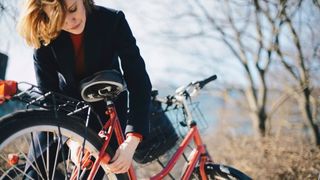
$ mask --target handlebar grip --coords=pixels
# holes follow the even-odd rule
[[[213,75],[208,78],[198,82],[199,84],[200,90],[202,88],[208,83],[218,78],[217,77],[216,75]]]

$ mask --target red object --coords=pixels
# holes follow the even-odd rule
[[[84,156],[82,162],[82,169],[86,168],[87,169],[91,169],[93,164],[93,162],[90,158],[90,153],[91,152],[87,151]]]
[[[149,179],[154,180],[164,179],[169,173],[176,164],[178,160],[181,156],[190,143],[193,141],[196,146],[193,151],[189,156],[189,164],[183,175],[181,179],[186,180],[190,179],[190,177],[196,165],[199,164],[201,177],[202,180],[207,180],[206,172],[204,168],[207,161],[211,162],[210,158],[207,155],[205,146],[202,141],[199,131],[195,125],[189,131],[183,140],[180,144],[177,150],[171,158],[164,169],[160,172]],[[93,180],[101,164],[107,164],[110,162],[111,158],[106,151],[113,132],[114,132],[117,140],[120,145],[124,140],[124,138],[120,124],[116,111],[115,106],[113,105],[108,107],[106,114],[110,117],[104,126],[101,132],[105,140],[99,152],[98,156],[93,165],[89,164],[91,169],[90,173],[87,179],[89,180]],[[137,180],[132,164],[127,174],[131,180]],[[75,172],[76,173],[78,169],[76,169]]]
[[[133,136],[139,138],[140,139],[140,143],[143,138],[143,137],[140,133],[130,132],[132,133],[127,133],[126,136],[127,139],[129,136]]]
[[[17,82],[15,81],[7,80],[4,80],[0,81],[0,104],[2,104],[7,100],[11,99],[14,94],[16,94],[17,90]]]
[[[18,164],[19,158],[18,154],[8,154],[8,161],[9,165],[13,166],[14,165]]]
[[[93,178],[97,172],[100,165],[100,163],[104,163],[108,164],[111,159],[111,158],[107,153],[106,155],[106,150],[109,144],[113,131],[114,130],[118,144],[121,144],[124,140],[124,136],[121,128],[119,119],[114,105],[111,106],[106,109],[106,114],[110,116],[109,120],[107,122],[102,129],[106,130],[105,139],[105,141],[102,146],[99,153],[97,158],[92,167],[89,175],[87,179],[92,180]],[[130,179],[131,180],[137,180],[133,167],[133,165],[132,164],[128,171]]]
[[[202,141],[198,130],[196,126],[195,126],[190,129],[188,133],[183,140],[180,145],[176,152],[167,164],[167,165],[161,172],[154,176],[149,179],[154,180],[163,179],[170,172],[173,167],[177,162],[179,158],[183,153],[187,146],[191,141],[194,141],[195,145],[197,146],[192,155],[190,158],[189,166],[188,167],[184,173],[181,179],[186,180],[184,179],[189,179],[198,160],[201,155],[206,153],[204,145]],[[205,157],[200,159],[200,167],[204,168],[204,163],[206,162],[207,158],[208,157],[204,156]],[[206,180],[206,175],[201,177],[205,179],[203,180]],[[204,173],[203,172],[200,168],[200,173]]]
[[[70,32],[70,36],[73,44],[74,50],[75,62],[76,72],[78,76],[82,76],[84,74],[85,70],[85,63],[84,58],[85,60],[84,50],[83,33],[79,34],[71,34]]]

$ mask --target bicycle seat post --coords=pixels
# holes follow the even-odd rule
[[[113,101],[112,101],[107,98],[105,98],[104,101],[105,102],[107,106],[114,104]]]

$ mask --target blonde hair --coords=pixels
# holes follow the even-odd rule
[[[26,40],[27,44],[37,49],[41,47],[41,45],[47,45],[54,39],[58,36],[60,32],[65,19],[66,11],[66,7],[64,1],[66,0],[27,0],[24,11],[22,14],[17,26],[19,34]],[[93,5],[93,0],[84,0],[84,4],[86,9],[88,13]],[[50,19],[43,9],[46,6],[50,6],[52,10],[50,14]]]

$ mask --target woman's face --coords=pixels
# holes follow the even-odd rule
[[[86,18],[86,12],[83,0],[63,0],[65,1],[66,9],[66,15],[64,23],[63,22],[62,30],[66,31],[73,34],[79,34],[83,32],[85,26]],[[50,9],[48,8],[46,8],[44,9],[47,14],[49,14]]]
[[[86,18],[86,12],[83,0],[65,0],[65,2],[67,9],[66,15],[64,23],[62,27],[62,29],[73,34],[79,34],[83,32],[85,26]]]

